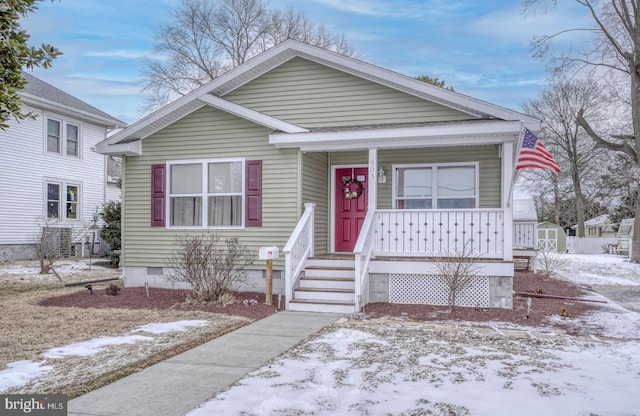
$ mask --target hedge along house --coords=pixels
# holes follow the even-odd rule
[[[97,149],[104,154],[123,156],[123,264],[126,286],[167,286],[167,266],[177,236],[216,232],[222,236],[235,236],[257,253],[262,246],[277,246],[284,255],[274,262],[274,289],[284,294],[287,309],[344,312],[358,311],[368,302],[447,304],[447,292],[435,264],[441,256],[467,248],[479,259],[480,274],[459,299],[461,305],[508,308],[512,306],[513,259],[512,254],[512,208],[510,202],[516,150],[523,127],[539,131],[540,122],[525,115],[306,44],[290,40],[280,44],[139,121],[100,144]],[[264,288],[264,262],[256,260],[251,271],[255,291]]]

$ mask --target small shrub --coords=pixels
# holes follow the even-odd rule
[[[121,202],[117,201],[111,201],[103,205],[103,209],[102,216],[104,223],[100,231],[100,236],[104,241],[108,243],[109,247],[106,253],[114,267],[118,267],[120,259],[121,239]]]
[[[543,250],[538,253],[537,259],[541,270],[545,277],[552,277],[558,274],[561,269],[567,266],[568,262],[567,258],[563,258],[561,254],[548,250]]]
[[[226,298],[246,280],[246,267],[253,263],[254,253],[241,244],[237,237],[222,239],[215,233],[208,233],[203,235],[199,235],[178,237],[175,244],[177,248],[169,259],[171,270],[168,275],[170,280],[177,282],[185,282],[191,285],[193,297],[196,302],[207,302],[224,303]]]
[[[448,306],[450,312],[454,311],[457,301],[458,295],[465,289],[470,286],[479,273],[478,259],[473,254],[469,244],[467,242],[462,249],[456,252],[445,253],[439,261],[435,262],[435,266],[438,270],[440,278],[443,280],[448,289]]]
[[[116,296],[120,293],[119,292],[121,289],[118,285],[114,284],[109,284],[105,289],[106,294],[112,296]]]

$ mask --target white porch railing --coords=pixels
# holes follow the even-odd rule
[[[359,312],[368,302],[369,287],[369,263],[373,253],[375,241],[375,233],[374,220],[376,215],[374,210],[369,210],[365,218],[354,250],[355,260],[355,313]]]
[[[513,247],[537,249],[537,222],[520,222],[514,221],[513,228]]]
[[[289,310],[289,303],[293,296],[293,291],[294,287],[307,259],[313,256],[314,248],[313,244],[314,240],[314,212],[315,204],[311,203],[305,203],[305,210],[292,234],[284,248],[285,260],[285,309]]]
[[[470,249],[472,254],[480,257],[504,259],[504,211],[500,209],[464,209],[462,210],[376,210],[374,221],[375,234],[374,255],[379,256],[423,256],[434,257],[459,252],[466,244]]]

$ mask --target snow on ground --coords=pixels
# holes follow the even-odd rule
[[[459,415],[535,415],[548,414],[571,415],[640,415],[640,315],[609,301],[607,306],[574,323],[587,336],[583,338],[570,337],[557,332],[537,332],[531,328],[494,324],[490,332],[468,323],[458,323],[448,330],[434,329],[426,325],[407,327],[369,323],[333,327],[291,350],[280,358],[250,374],[226,391],[191,412],[188,416],[201,416],[213,414],[272,415]],[[640,266],[625,261],[622,257],[605,255],[563,255],[567,262],[557,277],[585,285],[640,285]],[[593,333],[619,338],[614,340],[596,338]],[[603,298],[595,293],[591,298]]]
[[[557,271],[557,277],[580,285],[597,287],[598,285],[628,287],[640,287],[640,265],[628,261],[625,257],[606,254],[595,255],[573,254],[563,254],[558,257],[566,263]],[[617,304],[614,299],[609,299],[595,293],[588,297],[607,301],[607,305],[595,311],[568,322],[583,334],[597,333],[604,336],[626,339],[640,339],[640,313],[632,311]],[[551,320],[563,319],[556,316],[547,319]],[[640,305],[640,295],[635,301]]]
[[[46,359],[40,362],[24,361],[9,363],[7,369],[0,371],[0,393],[10,388],[22,386],[53,369],[53,367],[45,365],[47,359],[55,359],[73,356],[92,356],[112,346],[135,344],[141,342],[153,342],[155,338],[148,336],[136,335],[137,332],[144,332],[156,335],[184,331],[191,327],[208,325],[210,321],[202,320],[185,320],[165,323],[153,323],[141,326],[133,330],[130,334],[113,337],[101,337],[47,350],[41,355]]]
[[[428,415],[546,415],[640,415],[640,396],[637,391],[640,381],[639,342],[602,342],[565,337],[521,333],[519,336],[480,332],[473,328],[446,331],[423,328],[390,328],[365,326],[333,328],[290,351],[274,362],[250,374],[230,389],[187,415],[194,416],[217,414],[254,415]]]
[[[598,255],[576,254],[560,254],[556,257],[565,263],[558,271],[559,276],[563,279],[577,284],[590,285],[640,285],[640,265],[630,262],[623,256],[604,254]]]

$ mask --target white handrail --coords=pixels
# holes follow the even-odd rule
[[[355,313],[360,312],[361,308],[368,303],[368,277],[369,263],[373,252],[374,246],[375,227],[372,225],[374,224],[375,210],[371,209],[367,213],[354,249],[355,261]]]
[[[314,250],[314,212],[315,204],[311,203],[306,203],[304,212],[296,226],[283,250],[285,257],[285,309],[289,310],[289,303],[293,296],[293,289],[298,277],[304,266],[307,259],[313,256]]]

